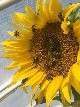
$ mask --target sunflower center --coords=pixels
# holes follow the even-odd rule
[[[33,37],[31,41],[31,49],[30,49],[32,54],[33,60],[34,58],[34,63],[36,63],[37,67],[40,67],[41,71],[45,72],[46,74],[46,78],[48,79],[52,79],[53,77],[54,76],[63,75],[63,77],[67,76],[67,72],[68,73],[70,68],[77,60],[77,53],[79,49],[79,45],[75,36],[74,35],[73,31],[71,31],[68,35],[63,34],[63,32],[61,28],[61,23],[57,22],[57,23],[48,22],[43,28],[39,29],[35,29],[35,26],[32,27],[33,35]]]

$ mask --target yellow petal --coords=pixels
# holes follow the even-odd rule
[[[80,42],[80,19],[79,19],[74,23],[73,24],[73,30],[75,34],[75,35],[77,38],[78,42]]]
[[[38,99],[38,103],[39,103],[43,100],[44,94],[44,89],[49,85],[50,81],[44,79],[41,84],[40,89],[39,93],[38,91],[36,95],[35,93],[35,97],[34,95],[33,99]]]
[[[11,64],[4,68],[7,70],[9,70],[17,67],[26,65],[34,63],[33,62],[31,59],[27,61],[22,62],[24,61],[21,62],[15,61],[11,63]]]
[[[27,57],[26,59],[23,55],[22,58],[20,55],[19,57],[17,56],[13,57],[15,56],[11,55],[9,57],[9,54],[2,57],[5,58],[11,59],[18,62],[24,61],[28,62],[25,60],[30,60],[31,59],[31,55],[30,58],[28,55]],[[29,54],[25,54],[27,55]],[[33,61],[33,60],[32,59],[32,61]],[[26,64],[27,64],[27,63],[26,62]]]
[[[47,80],[43,81],[43,83],[41,85],[41,90],[43,90],[49,85],[50,81],[48,80]]]
[[[51,7],[52,2],[51,0],[48,4],[48,6],[46,8],[47,18],[49,15],[49,17],[51,21],[51,16],[52,12]]]
[[[27,94],[28,94],[26,87],[22,87],[23,91]]]
[[[45,73],[42,78],[40,78],[37,82],[32,85],[32,89],[31,96],[31,104],[32,102],[32,98],[35,91],[39,85],[40,84],[41,84],[46,75]],[[43,97],[40,98],[39,96],[38,101],[38,102],[43,101],[40,99]],[[41,95],[40,94],[40,96],[41,96]],[[41,101],[39,101],[39,100],[40,100]]]
[[[61,88],[62,88],[66,87],[69,83],[69,76],[68,76],[64,78],[62,83]]]
[[[80,3],[74,4],[74,6],[72,6],[71,8],[69,7],[67,9],[66,8],[64,14],[65,14],[65,17],[64,17],[64,22],[62,22],[61,27],[63,29],[64,32],[64,34],[68,34],[69,31],[69,28],[68,25],[71,23],[69,21],[67,22],[67,18],[70,14],[78,6],[80,5]],[[66,13],[66,14],[65,13]]]
[[[41,7],[43,10],[44,12],[45,8],[46,0],[43,0],[41,6]]]
[[[31,72],[33,67],[34,69],[34,64],[33,66],[29,65],[31,66],[26,66],[22,67],[14,73],[12,81],[15,82],[16,81],[17,82],[22,80],[21,78],[19,81],[19,77],[26,74],[28,71],[29,73],[31,69]],[[31,77],[33,74],[31,75],[30,73]]]
[[[36,89],[39,85],[41,83],[42,83],[43,80],[46,75],[45,73],[42,78],[39,79],[41,80],[39,80],[35,83],[32,85],[32,95]]]
[[[15,43],[15,40],[11,39],[12,40],[8,40],[1,42],[2,45],[6,45],[10,43]]]
[[[64,86],[66,87],[62,88],[62,92],[64,96],[64,97],[66,100],[67,101],[70,103],[71,103],[70,98],[69,90],[69,86]]]
[[[14,36],[14,31],[7,31],[9,35]]]
[[[80,95],[80,82],[76,79],[74,75],[72,73],[70,82],[71,84]]]
[[[73,28],[74,28],[80,25],[80,19],[79,19],[74,23],[73,24]]]
[[[44,92],[43,90],[38,98],[38,103],[40,104],[42,101],[44,97]]]
[[[30,33],[26,32],[26,29],[23,29],[17,24],[16,23],[13,19],[12,22],[12,23],[15,28],[19,31],[21,35],[20,34],[20,38],[21,36],[26,38],[27,36],[27,39],[32,36],[32,32],[30,30]],[[32,27],[30,26],[29,26],[30,28]],[[27,27],[27,29],[28,29],[28,28]],[[25,35],[26,35],[26,36],[25,37]]]
[[[43,91],[38,91],[33,98],[33,99],[37,99],[40,95],[42,92]]]
[[[40,12],[39,10],[39,17],[42,19],[40,20],[44,22],[44,23],[43,27],[49,20],[49,15],[47,11],[46,10],[46,0],[43,0],[40,6],[40,10],[39,8]],[[40,23],[41,23],[41,22],[40,21]],[[41,25],[40,24],[40,26],[41,26]]]
[[[46,23],[46,21],[43,17],[45,16],[43,14],[42,18],[40,15],[38,15],[34,17],[33,20],[34,24],[35,24],[37,29],[39,29],[43,27]]]
[[[62,102],[65,107],[66,104],[66,100],[63,93],[61,89],[60,88],[61,99],[62,97]]]
[[[26,17],[28,16],[22,13],[16,12],[13,16],[14,18],[17,22],[18,23],[22,26],[25,27],[29,26],[29,27],[33,25],[32,21],[30,21],[28,17]]]
[[[69,12],[68,10],[66,14],[65,15],[64,20],[65,22],[67,18],[70,14],[76,7],[80,5],[80,3],[76,3],[74,7],[73,5],[73,7],[69,9]]]
[[[66,103],[67,100],[70,104],[71,102],[70,100],[71,96],[71,87],[70,82],[71,72],[71,68],[70,70],[67,77],[64,78],[61,86],[60,91],[62,99],[63,105],[67,104]]]
[[[22,62],[20,61],[25,61],[28,62],[26,61],[32,59],[30,53],[28,52],[23,51],[25,52],[20,52],[16,51],[18,52],[12,51],[13,52],[7,51],[9,52],[2,52],[2,54],[5,54],[4,58],[8,58],[13,60],[15,61]],[[15,56],[15,57],[14,58],[14,56]],[[22,56],[22,57],[21,58],[21,56]],[[27,56],[27,57],[26,58],[26,56]]]
[[[14,39],[16,40],[7,40],[1,43],[2,45],[3,43],[3,48],[6,50],[11,50],[11,51],[16,50],[24,51],[25,50],[28,51],[30,48],[29,44],[30,44],[28,40],[27,41],[25,40],[21,40],[23,39],[19,40]],[[26,45],[26,48],[23,47]],[[13,49],[14,50],[12,50],[12,49]],[[23,49],[24,49],[24,50],[23,50]]]
[[[35,76],[38,70],[39,69],[35,68],[30,69],[28,68],[26,69],[21,72],[19,72],[17,71],[14,75],[12,79],[13,82],[17,82],[22,80],[26,78],[30,78],[31,77],[32,79],[32,76],[35,77],[34,74]],[[31,80],[28,80],[28,84],[30,81]],[[26,86],[25,84],[24,86]],[[32,81],[32,83],[33,83],[33,82]]]
[[[53,20],[56,21],[60,21],[58,15],[62,10],[62,6],[59,0],[52,0],[52,2],[51,9],[53,13],[52,14]]]
[[[13,62],[6,67],[5,66],[5,70],[8,70],[18,67],[17,64],[17,62],[15,61]]]
[[[62,10],[62,5],[59,0],[52,0],[52,8],[53,14],[57,13],[57,16]]]
[[[47,21],[51,20],[50,16],[51,12],[51,2],[49,2],[46,6],[45,11],[44,11],[47,19],[49,20]]]
[[[3,48],[5,51],[12,51],[10,52],[15,51],[25,51],[30,50],[28,49],[30,48],[26,49],[28,47],[24,48],[24,50],[22,50],[23,48],[22,47],[16,48],[17,47],[12,47],[4,45]]]
[[[37,29],[42,28],[45,24],[45,19],[42,17],[41,17],[35,13],[34,12],[31,8],[31,7],[27,5],[25,9],[27,10],[27,13],[31,20],[34,24],[33,25],[35,24]]]
[[[35,13],[32,8],[28,5],[26,7],[25,5],[25,9],[27,13],[27,14],[31,19],[34,18],[36,14]]]
[[[77,35],[77,40],[80,44],[80,31]]]
[[[75,63],[72,67],[72,73],[76,79],[80,82],[80,61],[79,63]]]
[[[47,88],[46,95],[46,102],[48,107],[50,106],[50,103],[51,101],[54,97],[59,89],[62,82],[63,78],[62,76],[57,76],[56,78],[55,76]]]
[[[78,52],[77,58],[77,62],[80,61],[80,49]]]
[[[75,32],[75,36],[78,37],[76,38],[80,40],[80,26],[77,30],[79,31]],[[80,41],[79,40],[79,42],[80,42]]]
[[[76,36],[77,36],[77,34],[80,30],[80,22],[79,25],[75,27],[73,25],[73,29]]]
[[[43,99],[44,95],[44,90],[42,91],[38,91],[33,98],[34,99],[38,99],[38,103],[41,103]]]
[[[67,34],[68,34],[70,30],[68,26],[70,23],[69,21],[65,21],[67,22],[63,21],[61,25],[61,27],[64,32],[62,33]]]
[[[46,8],[48,16],[47,14],[48,17],[49,15],[50,20],[54,22],[57,21],[55,22],[60,21],[58,17],[58,15],[61,10],[60,6],[60,2],[57,0],[58,1],[54,0],[50,0],[50,1],[47,6]],[[56,8],[56,6],[59,6],[59,8]],[[60,11],[59,9],[60,7]]]
[[[78,4],[71,4],[73,5],[69,5],[65,7],[62,13],[63,16],[65,16],[68,11],[72,8],[73,8]]]
[[[70,80],[70,78],[72,70],[72,66],[71,66],[69,71],[67,75],[63,80],[61,86],[61,88],[63,88],[69,84]]]
[[[24,86],[31,86],[35,83],[41,78],[42,78],[43,74],[44,73],[40,71],[37,73],[26,82]]]
[[[13,41],[6,41],[2,42],[2,44],[8,46],[9,47],[20,48],[20,49],[26,45],[28,45],[25,47],[29,47],[29,44],[25,43],[25,40],[24,42],[22,41],[20,42],[19,40],[19,42],[15,40]],[[22,42],[22,43],[21,44],[21,42]],[[29,42],[28,41],[28,43],[29,43]]]
[[[40,0],[36,0],[36,12],[40,11],[39,10],[40,4]]]

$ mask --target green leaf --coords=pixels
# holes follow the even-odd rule
[[[71,22],[70,23],[69,27],[72,28],[73,28],[73,23],[75,23],[79,18],[80,20],[80,6],[79,6],[73,10],[69,16],[68,15],[67,21]]]

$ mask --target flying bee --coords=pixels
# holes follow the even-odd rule
[[[18,37],[20,33],[19,32],[17,29],[14,33],[14,36],[17,37]]]

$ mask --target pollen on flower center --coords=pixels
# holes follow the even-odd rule
[[[33,60],[34,58],[34,64],[35,62],[37,66],[39,66],[42,71],[46,73],[47,76],[45,77],[48,79],[52,79],[53,76],[63,75],[65,77],[69,71],[70,67],[76,62],[77,58],[77,53],[79,49],[79,45],[77,41],[76,37],[74,37],[74,34],[72,30],[68,35],[63,34],[63,32],[61,28],[61,23],[59,22],[55,23],[49,22],[42,28],[40,29],[36,29],[35,30],[34,25],[32,29],[33,33],[33,37],[31,41],[31,49],[30,49],[32,54]]]

